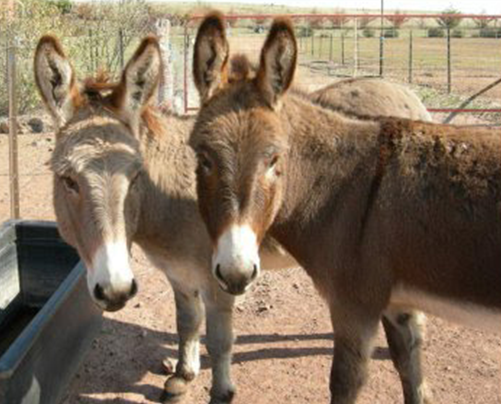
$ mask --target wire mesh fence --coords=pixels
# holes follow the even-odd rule
[[[501,76],[501,16],[455,14],[451,15],[436,15],[394,14],[383,16],[372,14],[306,14],[293,16],[300,54],[296,82],[306,90],[313,90],[340,78],[381,76],[388,79],[412,84],[432,110],[453,110],[464,99]],[[257,63],[260,49],[266,34],[266,28],[274,17],[269,15],[244,16],[227,16],[229,41],[233,53],[246,53]],[[195,17],[186,25],[186,84],[185,89],[186,111],[197,110],[198,103],[195,89],[191,79],[190,68],[196,29],[200,17]],[[471,105],[476,111],[500,112],[501,87],[495,87]],[[499,119],[494,115],[490,114],[489,119]]]
[[[89,9],[81,8],[66,16],[47,2],[25,0],[19,3],[15,13],[0,4],[0,217],[26,217],[22,204],[30,198],[41,184],[50,189],[50,171],[47,163],[52,147],[53,138],[49,137],[42,139],[20,137],[16,135],[29,127],[30,118],[45,115],[35,84],[33,70],[33,58],[36,45],[42,34],[52,34],[58,38],[73,66],[79,80],[104,72],[112,82],[117,80],[122,69],[143,37],[152,33],[160,38],[166,69],[160,99],[171,107],[176,91],[182,96],[182,72],[182,47],[177,46],[183,43],[182,31],[161,16],[151,16],[145,2],[140,1],[95,5]],[[178,101],[178,108],[182,107],[182,101]]]
[[[308,92],[343,78],[380,76],[412,85],[430,109],[437,111],[451,111],[461,105],[470,96],[501,77],[501,16],[443,15],[418,15],[396,14],[384,16],[365,14],[293,15],[300,54],[296,84]],[[23,0],[25,6],[17,9],[15,15],[10,15],[0,7],[0,133],[4,123],[12,132],[13,122],[22,123],[25,116],[39,116],[41,106],[33,78],[33,55],[37,41],[44,33],[51,33],[59,38],[80,79],[95,75],[98,70],[106,71],[112,80],[118,79],[119,73],[143,36],[152,33],[160,37],[165,66],[160,101],[178,112],[189,112],[198,109],[198,96],[191,78],[191,69],[194,40],[200,16],[185,20],[170,16],[153,16],[142,1],[103,4],[87,9],[83,6],[67,15],[51,8],[50,2]],[[36,195],[39,187],[50,188],[50,173],[47,163],[52,148],[50,136],[43,139],[44,153],[37,151],[37,140],[20,137],[19,171],[15,166],[16,136],[0,136],[0,205],[20,206],[20,211],[3,209],[3,216],[19,214],[25,217],[23,205]],[[258,63],[259,53],[273,15],[237,15],[227,17],[227,32],[232,53],[246,53],[254,63]],[[494,87],[462,109],[475,110],[480,122],[500,123],[501,87]],[[14,98],[18,109],[12,111]]]

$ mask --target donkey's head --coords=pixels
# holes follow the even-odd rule
[[[119,84],[111,84],[104,81],[87,80],[84,84],[77,81],[72,67],[58,42],[54,37],[46,36],[39,41],[35,56],[35,77],[40,93],[57,129],[56,145],[51,162],[54,175],[54,205],[60,231],[67,242],[76,247],[87,268],[87,282],[91,296],[101,308],[112,311],[120,309],[137,291],[137,285],[129,264],[129,250],[132,237],[137,230],[140,208],[140,197],[139,186],[144,175],[138,139],[139,125],[146,106],[157,86],[160,75],[161,60],[157,40],[147,37],[141,44],[123,72]]]
[[[211,14],[202,22],[196,38],[193,70],[195,83],[199,91],[202,104],[190,141],[198,156],[197,183],[200,210],[213,242],[212,271],[222,288],[233,294],[242,294],[259,273],[260,265],[258,252],[260,243],[280,208],[284,186],[282,172],[286,169],[288,149],[288,138],[280,114],[282,98],[292,83],[297,57],[297,47],[292,27],[288,20],[280,19],[275,20],[261,53],[260,63],[255,77],[243,76],[241,80],[229,80],[227,70],[229,51],[222,18],[219,14]]]

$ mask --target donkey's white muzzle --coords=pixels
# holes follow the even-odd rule
[[[260,267],[259,248],[255,232],[247,225],[232,225],[219,237],[212,261],[212,266],[213,274],[223,290],[235,295],[243,294],[257,277],[260,271]]]

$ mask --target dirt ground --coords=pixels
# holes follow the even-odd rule
[[[328,379],[332,349],[332,332],[326,308],[303,271],[299,269],[264,273],[253,289],[239,305],[235,313],[235,331],[239,335],[235,345],[232,371],[238,390],[235,404],[328,403]],[[121,312],[106,313],[102,332],[93,345],[69,388],[64,404],[129,403],[157,403],[165,380],[161,364],[163,358],[177,356],[174,307],[172,291],[163,274],[149,265],[140,250],[133,249],[133,265],[141,291]],[[424,351],[426,372],[436,403],[477,404],[501,403],[500,372],[500,357],[501,337],[455,325],[430,317]],[[54,219],[51,201],[51,177],[46,164],[54,144],[52,135],[20,135],[21,213],[25,219]],[[363,390],[359,404],[380,404],[403,403],[400,384],[389,358],[386,342],[380,332],[370,369],[369,383]],[[192,404],[207,403],[210,384],[209,358],[202,347],[202,370],[183,403]],[[0,134],[0,222],[9,218],[7,137]]]

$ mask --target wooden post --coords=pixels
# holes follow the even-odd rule
[[[322,59],[322,51],[323,45],[322,47],[323,42],[323,38],[322,34],[320,34],[319,39],[319,59]]]
[[[89,44],[89,52],[90,58],[89,60],[90,64],[89,73],[90,75],[94,74],[95,71],[94,66],[94,56],[93,47],[92,30],[90,29],[88,30]]]
[[[341,61],[343,67],[345,64],[345,41],[344,32],[342,32],[341,35]]]
[[[123,70],[125,65],[125,61],[124,54],[125,51],[124,46],[124,37],[123,30],[121,27],[119,30],[119,54],[120,66],[121,70]]]
[[[411,29],[409,39],[409,55],[408,74],[408,82],[412,84],[413,78],[413,32]]]
[[[354,66],[353,77],[356,77],[358,73],[359,62],[358,57],[358,21],[359,20],[355,19],[354,34]]]
[[[384,0],[381,0],[381,8],[380,35],[379,64],[379,76],[383,78],[384,70],[384,43],[385,39],[384,30]]]
[[[329,56],[329,60],[332,61],[333,55],[333,36],[331,33],[330,38],[330,43]]]
[[[311,55],[313,58],[314,54],[314,32],[312,28],[312,34],[311,39],[312,37],[311,44]]]
[[[160,105],[164,104],[172,108],[172,103],[174,96],[174,88],[173,90],[174,83],[170,50],[170,31],[171,29],[170,20],[166,19],[159,19],[155,25],[156,34],[159,39],[160,46],[163,62],[163,69],[158,96],[158,101]]]
[[[7,79],[9,107],[9,163],[10,185],[10,204],[11,218],[16,219],[20,218],[19,185],[18,154],[17,123],[16,77],[16,53],[14,31],[13,27],[15,14],[15,3],[11,1],[10,5],[7,40]]]
[[[447,27],[447,91],[450,95],[451,91],[452,82],[451,71],[451,36],[450,27]]]

